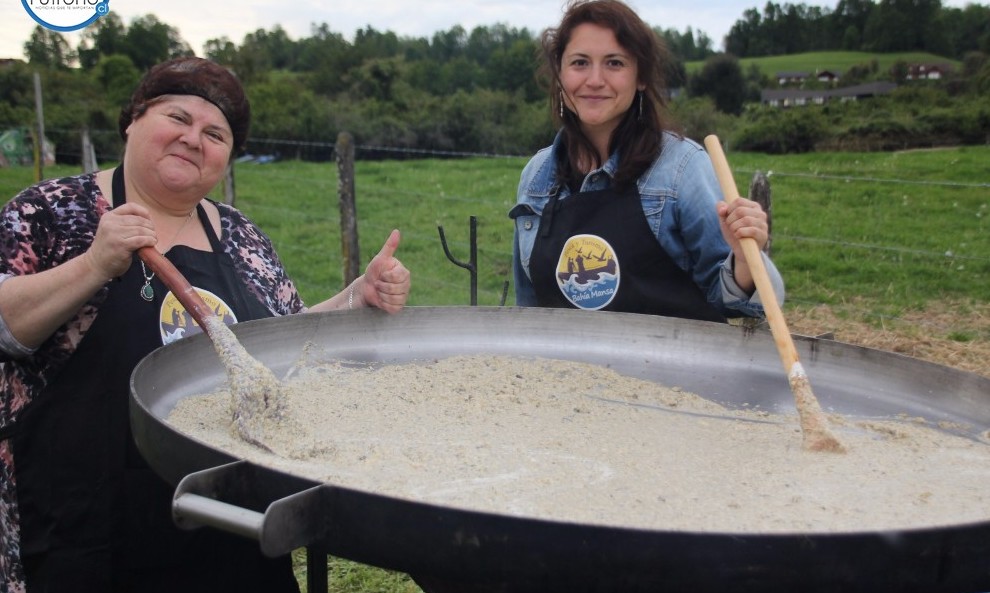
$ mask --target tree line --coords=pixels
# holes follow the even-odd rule
[[[254,31],[237,44],[224,36],[207,41],[202,55],[232,68],[245,84],[252,103],[251,151],[292,157],[325,158],[329,150],[313,149],[313,143],[332,143],[340,130],[352,133],[358,145],[438,151],[527,155],[548,143],[553,134],[543,87],[537,77],[539,32],[498,24],[466,30],[458,25],[428,37],[406,37],[368,27],[356,31],[351,41],[325,23],[312,26],[309,37],[293,40],[280,26]],[[699,31],[656,28],[676,56],[668,71],[670,87],[678,93],[671,105],[689,136],[699,138],[715,130],[725,137],[739,129],[742,140],[754,136],[743,132],[752,124],[764,129],[778,119],[759,107],[759,90],[777,84],[758,69],[742,70],[739,58],[827,49],[855,49],[872,52],[918,50],[965,61],[958,80],[945,82],[931,92],[968,104],[990,89],[990,7],[943,8],[938,0],[841,0],[834,10],[798,5],[767,3],[762,14],[748,9],[724,39],[728,52],[715,52],[711,38]],[[59,161],[72,161],[80,128],[89,128],[100,159],[114,159],[122,146],[116,132],[117,114],[145,70],[162,60],[195,53],[173,27],[148,14],[126,24],[112,12],[86,29],[77,47],[72,48],[61,34],[38,26],[25,44],[26,62],[0,67],[0,128],[31,125],[34,119],[33,72],[42,72],[45,97],[46,131],[59,148]],[[863,80],[890,76],[865,64],[855,74]],[[966,122],[967,133],[954,135],[968,142],[982,132]],[[704,61],[704,67],[689,75],[685,63]],[[834,107],[827,123],[812,128],[836,129]],[[822,143],[817,140],[802,142],[803,150]],[[985,115],[975,108],[976,122]]]
[[[961,8],[943,7],[940,0],[883,0],[877,4],[870,0],[839,0],[834,9],[797,4],[779,4],[768,2],[761,13],[749,8],[732,27],[725,39],[725,51],[739,57],[754,57],[790,54],[809,51],[861,51],[875,53],[922,51],[959,60],[972,50],[990,54],[990,7],[974,3]]]

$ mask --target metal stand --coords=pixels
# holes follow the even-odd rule
[[[453,257],[448,247],[445,237],[442,225],[438,225],[438,229],[443,249],[447,258],[453,263],[458,266],[469,270],[470,274],[470,306],[477,306],[477,218],[471,215],[470,220],[470,259],[469,263],[460,262]]]

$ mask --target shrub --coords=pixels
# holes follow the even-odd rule
[[[829,137],[829,126],[821,109],[813,107],[784,109],[768,108],[753,112],[754,119],[741,125],[733,137],[733,142],[737,150],[753,151],[771,153],[798,153],[809,152],[815,149],[816,145]]]

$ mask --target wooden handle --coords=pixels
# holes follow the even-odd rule
[[[759,247],[755,239],[747,237],[740,240],[741,246],[761,300],[780,356],[786,370],[790,372],[791,368],[798,360],[798,355],[775,294]],[[740,196],[719,139],[714,135],[709,135],[703,140],[711,159],[726,202],[732,202]]]
[[[205,303],[196,291],[176,267],[153,247],[143,247],[138,250],[139,256],[145,263],[174,294],[203,330],[206,333],[208,326],[204,320],[216,316],[212,309]]]

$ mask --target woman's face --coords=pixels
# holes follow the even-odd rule
[[[127,128],[126,158],[134,160],[134,173],[143,177],[145,183],[160,184],[160,189],[179,194],[190,194],[199,200],[215,187],[224,173],[232,151],[233,134],[224,114],[213,103],[194,95],[166,95],[151,106]]]
[[[638,84],[638,70],[635,58],[618,43],[612,29],[585,22],[573,29],[571,37],[562,55],[560,80],[563,88],[566,106],[577,114],[584,132],[593,137],[611,134],[633,102],[638,91],[644,87]]]

